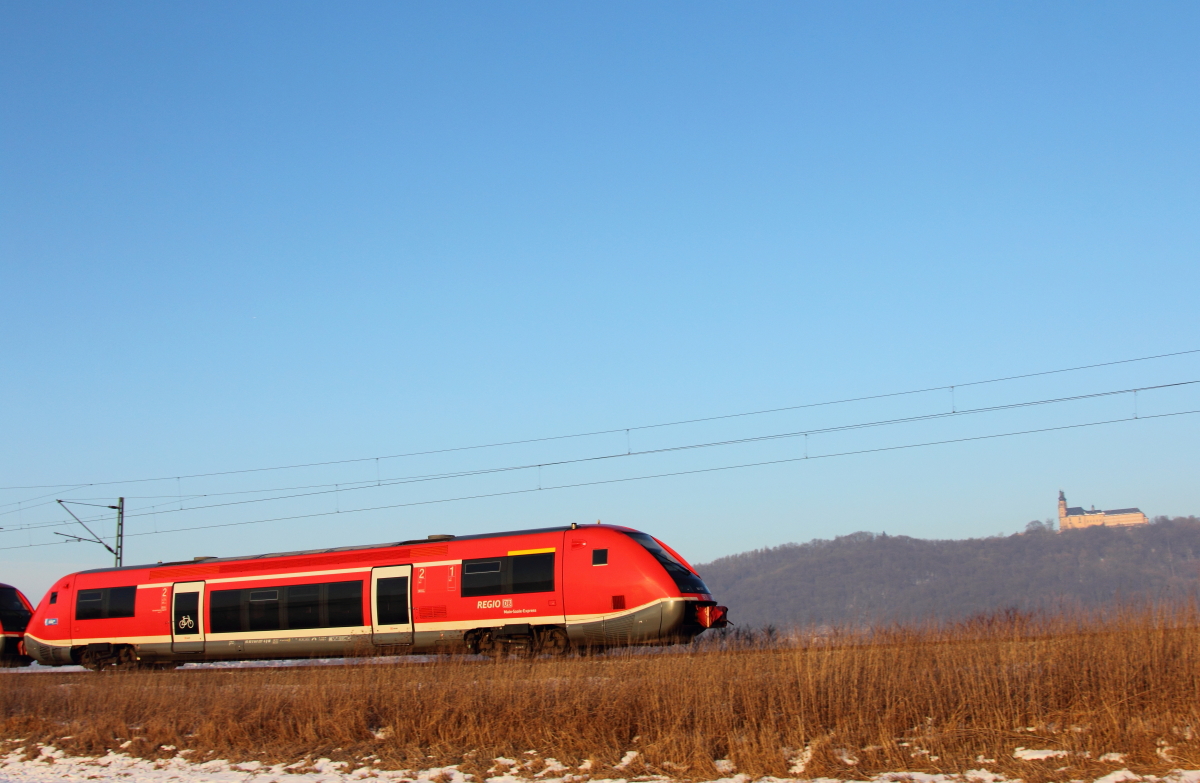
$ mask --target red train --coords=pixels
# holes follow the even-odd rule
[[[4,584],[0,584],[0,639],[3,643],[0,647],[0,667],[13,667],[28,666],[33,660],[23,653],[22,638],[34,609],[26,598],[17,588]]]
[[[439,536],[382,545],[179,562],[78,572],[60,579],[38,606],[26,630],[24,645],[28,654],[44,665],[81,664],[89,668],[169,667],[190,661],[327,657],[414,652],[553,653],[627,645],[687,642],[709,628],[727,625],[726,608],[717,605],[699,575],[679,554],[652,536],[629,528],[598,524],[465,536]]]

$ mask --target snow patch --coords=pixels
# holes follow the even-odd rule
[[[1127,769],[1121,769],[1108,774],[1098,779],[1094,783],[1124,783],[1127,781],[1138,781],[1142,779],[1141,777]]]
[[[834,751],[836,756],[841,763],[847,766],[854,766],[858,764],[859,759],[848,750],[844,748],[839,748]]]
[[[811,745],[807,745],[802,751],[793,755],[789,750],[785,749],[785,757],[789,764],[789,774],[796,776],[801,775],[811,761],[813,756],[813,750]]]
[[[1048,759],[1065,757],[1069,755],[1069,751],[1063,750],[1044,749],[1040,750],[1036,749],[1027,749],[1023,747],[1017,747],[1012,756],[1018,760],[1029,761],[1044,760]]]
[[[639,755],[639,751],[627,751],[618,764],[614,765],[614,769],[622,770],[626,768],[636,760]]]
[[[267,765],[260,761],[234,763],[219,759],[201,763],[188,761],[181,754],[156,760],[142,759],[111,751],[99,757],[72,757],[52,746],[40,746],[34,760],[25,760],[26,747],[0,755],[0,783],[76,783],[92,780],[128,783],[365,783],[372,779],[397,783],[481,783],[454,766],[415,770],[379,770],[365,764],[353,770],[347,762],[322,758],[289,764]],[[913,772],[895,772],[859,779],[860,783],[1016,783],[1020,782],[982,768],[956,775]],[[1140,776],[1125,768],[1096,779],[1093,783],[1200,783],[1200,770],[1174,770],[1165,776]],[[569,767],[550,757],[536,776],[538,783],[582,783],[593,765],[588,761],[578,767],[579,774],[563,774]],[[734,766],[728,758],[715,761],[722,778],[707,783],[797,783],[795,779],[763,778],[754,780],[747,774],[733,774]],[[494,760],[504,774],[488,779],[488,783],[530,783],[528,770],[518,761],[503,758]],[[1060,757],[1065,751],[1020,749],[1028,761]],[[808,747],[800,753],[785,753],[793,767],[807,763],[812,754]],[[621,763],[627,767],[641,756],[637,751],[626,752]],[[671,779],[657,776],[636,778],[640,781],[667,781]],[[825,777],[811,783],[852,783]],[[622,780],[595,779],[587,783],[628,783]]]
[[[555,775],[558,773],[567,771],[569,768],[553,757],[549,757],[544,760],[545,767],[539,772],[534,777],[545,777],[549,775]]]
[[[962,776],[972,783],[997,783],[1005,780],[1004,776],[985,769],[977,769],[973,770],[969,770]]]

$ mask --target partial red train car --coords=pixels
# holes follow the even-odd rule
[[[597,524],[464,536],[438,536],[381,545],[156,564],[79,572],[59,579],[34,612],[25,634],[25,650],[44,665],[82,664],[92,669],[154,667],[168,668],[189,661],[330,657],[413,652],[562,653],[575,649],[688,642],[708,628],[727,625],[726,608],[717,605],[698,573],[674,550],[646,533],[623,527]]]
[[[32,614],[33,608],[25,596],[15,587],[5,584],[0,584],[0,638],[2,642],[0,649],[0,667],[18,667],[27,666],[32,663],[32,659],[24,653],[23,636]]]

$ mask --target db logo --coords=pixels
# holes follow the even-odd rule
[[[477,603],[477,609],[506,608],[512,608],[512,599],[491,599],[489,600],[479,600]]]

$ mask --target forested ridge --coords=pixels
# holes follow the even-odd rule
[[[960,540],[933,540],[860,532],[841,537],[746,552],[722,558],[697,567],[718,600],[729,607],[731,620],[742,626],[860,625],[933,619],[954,620],[1012,607],[1023,611],[1099,607],[1200,595],[1200,517],[1171,518],[1158,518],[1150,525],[1127,528],[1093,528],[1056,533],[1048,526],[1032,522],[1026,532],[1009,536]]]

